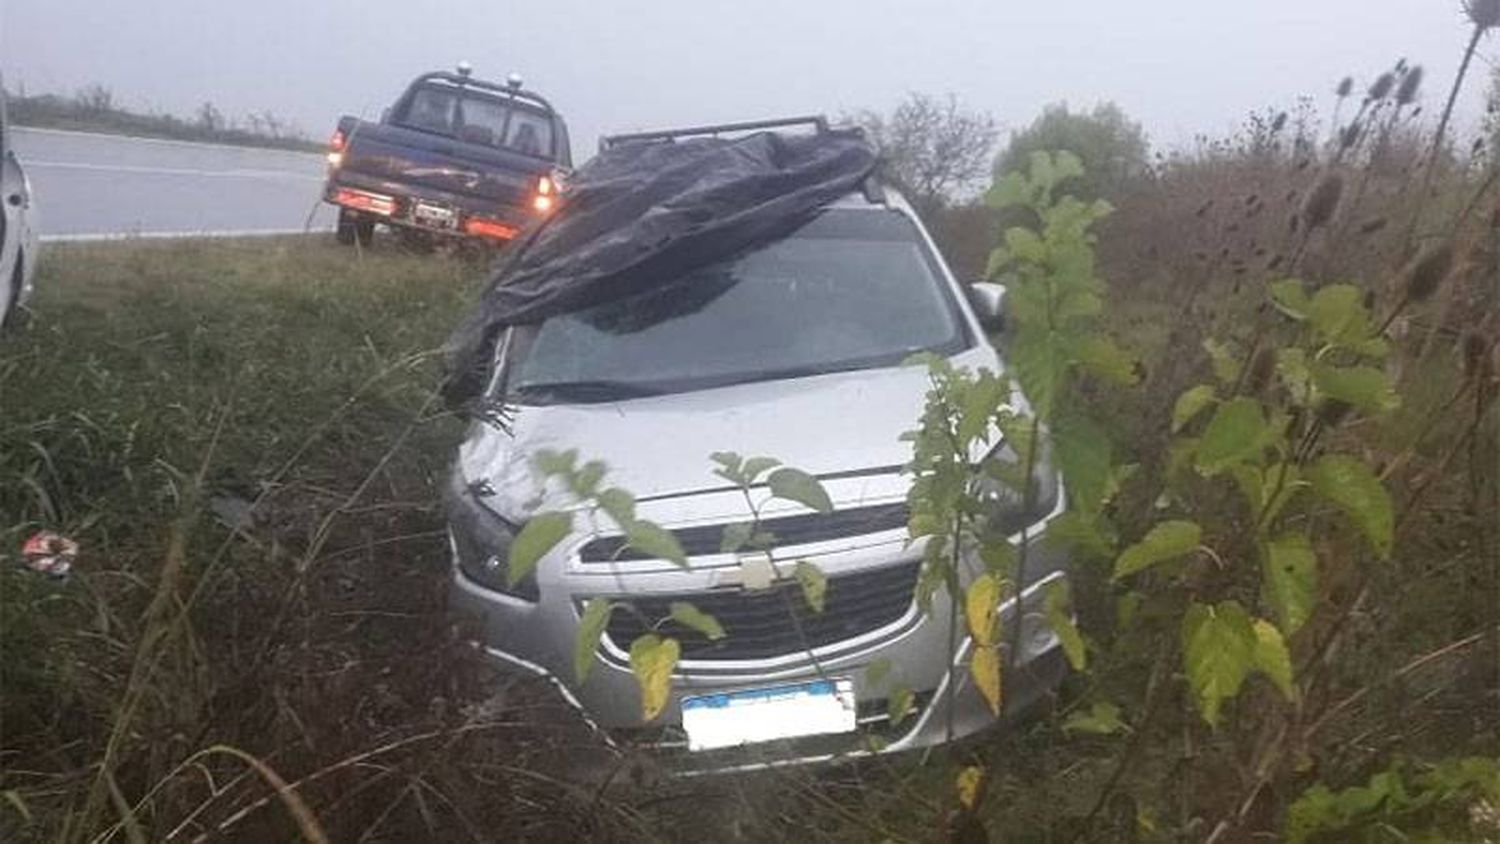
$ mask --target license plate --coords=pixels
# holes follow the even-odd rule
[[[686,697],[682,701],[682,720],[690,750],[707,750],[795,737],[852,732],[857,728],[856,704],[852,681],[843,677],[765,688]]]
[[[429,225],[446,228],[452,227],[457,219],[455,213],[451,208],[424,202],[418,202],[413,211],[415,219],[419,222]]]

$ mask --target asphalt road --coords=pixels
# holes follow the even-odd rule
[[[12,134],[14,149],[33,185],[43,240],[82,240],[129,236],[239,235],[288,233],[332,228],[332,208],[319,202],[325,164],[318,154],[15,127]]]

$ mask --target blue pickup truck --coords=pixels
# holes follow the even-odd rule
[[[530,223],[553,210],[561,180],[572,165],[566,123],[546,99],[524,87],[514,74],[503,85],[475,79],[468,64],[460,64],[455,72],[431,72],[416,78],[378,123],[342,116],[330,141],[329,170],[323,199],[338,207],[337,239],[344,244],[368,244],[378,223],[420,238],[473,238],[496,242],[510,241]]]

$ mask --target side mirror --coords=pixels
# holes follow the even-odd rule
[[[999,331],[1004,329],[1006,312],[1005,303],[1006,288],[1001,284],[986,282],[977,282],[968,286],[968,299],[981,325],[989,331]]]

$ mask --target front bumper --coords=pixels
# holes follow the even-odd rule
[[[816,762],[929,747],[975,735],[997,722],[971,681],[967,666],[971,644],[940,591],[926,615],[913,604],[899,620],[841,642],[803,652],[764,659],[681,661],[672,679],[672,697],[664,713],[653,724],[642,724],[638,684],[628,668],[627,644],[604,640],[587,682],[574,680],[573,652],[582,601],[599,594],[616,595],[626,601],[654,592],[675,594],[713,588],[713,571],[661,571],[624,576],[578,575],[576,566],[548,566],[544,563],[537,603],[493,592],[471,581],[455,564],[451,594],[455,610],[480,620],[480,648],[499,663],[549,678],[605,740],[619,747],[648,747],[672,757],[674,765],[686,771],[720,771]],[[679,706],[682,696],[776,686],[821,677],[849,678],[854,684],[861,728],[853,733],[776,741],[730,750],[687,752]],[[1024,614],[1020,659],[1004,681],[1005,714],[1012,715],[1032,706],[1059,684],[1067,672],[1058,641],[1044,623],[1043,602],[1047,585],[1064,577],[1064,559],[1042,542],[1044,522],[1029,530],[1027,570],[1038,573],[1021,597]],[[885,542],[852,544],[798,556],[818,563],[830,577],[921,559],[921,546],[895,536]],[[917,706],[900,724],[890,724],[886,702],[897,684],[915,691]],[[892,666],[879,683],[870,682],[866,668],[881,659]],[[1010,631],[1018,605],[1014,599],[1002,606],[1003,630]]]

